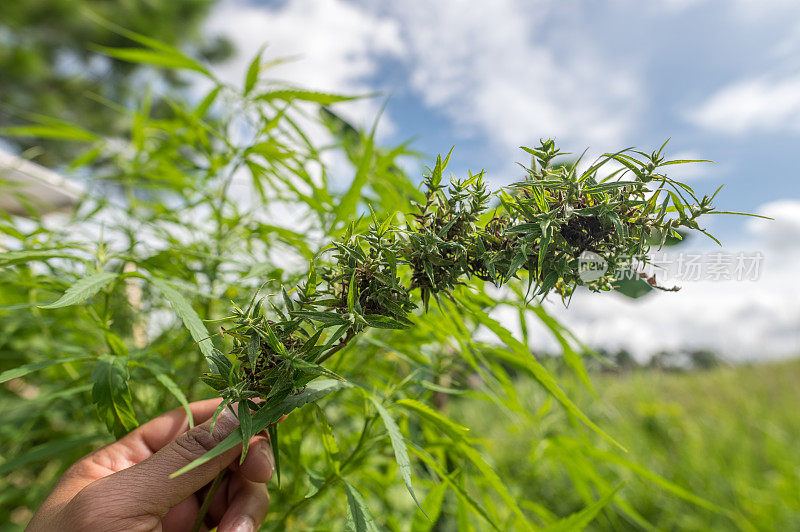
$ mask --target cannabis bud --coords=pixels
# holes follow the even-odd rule
[[[451,291],[474,277],[500,286],[515,278],[527,279],[528,295],[544,297],[553,290],[566,300],[578,285],[596,291],[612,289],[620,271],[630,268],[630,257],[645,257],[651,245],[661,246],[668,237],[679,238],[678,227],[699,229],[697,217],[712,212],[712,196],[698,199],[690,187],[656,172],[663,166],[696,161],[664,161],[661,148],[650,154],[628,150],[607,155],[579,173],[579,160],[571,164],[552,163],[561,153],[552,140],[545,140],[536,149],[522,148],[532,156],[523,179],[494,194],[486,189],[483,172],[460,179],[443,179],[450,156],[440,157],[424,177],[424,203],[414,204],[414,211],[380,221],[374,213],[368,229],[360,234],[352,222],[341,239],[330,244],[331,261],[313,260],[307,280],[289,292],[282,290],[280,300],[254,296],[244,310],[234,305],[235,326],[223,332],[233,338],[232,360],[218,351],[209,361],[210,370],[202,379],[221,393],[224,405],[245,400],[255,409],[302,391],[305,385],[319,376],[343,379],[321,364],[367,328],[403,329],[412,325],[407,315],[415,309],[417,291],[426,311],[431,297],[453,299]],[[619,163],[623,168],[601,179],[598,172],[609,160]],[[587,276],[584,264],[587,256],[604,265]]]

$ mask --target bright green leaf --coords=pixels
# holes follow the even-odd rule
[[[61,298],[55,302],[50,304],[41,306],[40,308],[49,309],[64,307],[80,303],[86,300],[107,285],[119,275],[113,272],[99,272],[88,276],[80,280],[68,288]]]

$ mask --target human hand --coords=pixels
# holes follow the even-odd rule
[[[240,466],[241,445],[225,452],[202,465],[170,480],[169,475],[203,455],[239,427],[238,420],[227,407],[218,417],[213,433],[209,433],[210,419],[220,399],[194,402],[190,406],[195,421],[200,424],[189,430],[187,416],[182,408],[175,409],[150,421],[118,440],[84,457],[66,471],[28,525],[28,531],[113,531],[120,530],[153,531],[189,531],[193,525],[210,483],[222,471],[227,471],[212,501],[202,531],[217,525],[219,532],[252,532],[263,522],[269,507],[269,499],[266,484],[272,476],[275,463],[269,438],[263,433],[251,438],[245,461]]]

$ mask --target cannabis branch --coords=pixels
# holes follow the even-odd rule
[[[302,391],[305,385],[320,376],[342,379],[321,364],[368,328],[401,329],[411,326],[408,316],[417,306],[412,295],[418,291],[426,311],[431,299],[452,298],[451,291],[473,277],[501,285],[517,277],[527,277],[529,295],[543,297],[554,290],[566,299],[581,284],[594,291],[613,289],[617,273],[630,268],[630,257],[645,257],[651,245],[661,246],[668,237],[680,238],[677,228],[699,229],[697,217],[714,212],[711,203],[715,195],[698,198],[692,188],[657,172],[663,166],[699,161],[666,161],[662,154],[664,146],[651,154],[630,150],[607,155],[579,173],[579,163],[553,164],[561,152],[550,139],[534,149],[522,148],[532,156],[525,178],[492,195],[487,189],[482,173],[446,182],[443,175],[449,159],[440,156],[423,180],[425,203],[414,204],[415,211],[378,220],[373,213],[370,228],[358,235],[352,222],[342,238],[327,248],[333,255],[332,262],[312,261],[307,280],[289,292],[282,290],[282,302],[254,297],[244,310],[234,305],[235,327],[222,331],[233,338],[232,358],[215,351],[203,380],[224,397],[220,410],[237,400],[255,410]],[[589,251],[609,266],[602,277],[584,282],[579,271],[580,258]],[[613,160],[620,168],[600,180],[599,169]],[[265,312],[265,299],[272,311]]]

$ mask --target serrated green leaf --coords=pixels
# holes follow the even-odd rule
[[[318,493],[321,487],[325,485],[325,476],[315,471],[306,468],[306,472],[308,476],[309,482],[311,486],[309,490],[304,497],[306,499],[312,497]]]
[[[506,229],[505,233],[528,233],[537,234],[541,232],[540,224],[536,223],[521,223]]]
[[[324,376],[341,381],[346,381],[344,378],[332,371],[320,365],[299,358],[295,358],[292,362],[293,367],[311,375]]]
[[[261,333],[260,329],[255,329],[267,342],[270,348],[276,353],[281,355],[286,356],[286,349],[282,342],[277,338],[268,322],[264,322],[264,334]]]
[[[100,53],[123,61],[134,63],[140,63],[172,69],[186,69],[202,73],[210,77],[212,77],[208,69],[198,62],[184,55],[176,50],[160,50],[130,47],[131,48],[117,48],[101,46],[95,46],[94,49]]]
[[[253,424],[252,417],[249,405],[247,401],[243,400],[238,403],[238,419],[240,424],[239,429],[242,439],[242,451],[240,460],[240,464],[244,462],[249,446],[249,440],[257,433],[253,431]]]
[[[119,437],[138,426],[132,403],[128,382],[129,375],[125,362],[118,357],[110,355],[102,355],[97,360],[91,376],[93,402],[97,405],[98,412],[108,428],[115,436]]]
[[[169,302],[186,327],[197,344],[199,349],[205,356],[210,358],[213,353],[213,345],[211,341],[208,337],[208,331],[198,315],[186,298],[165,280],[154,277],[148,279],[162,294]]]
[[[342,325],[346,324],[349,325],[348,321],[344,319],[342,315],[334,312],[303,311],[294,311],[290,313],[292,317],[302,317],[314,320],[327,325]]]
[[[550,219],[543,220],[540,225],[542,234],[539,244],[537,268],[537,277],[541,277],[542,270],[552,236],[552,227]]]
[[[116,334],[109,330],[103,331],[104,337],[111,353],[118,357],[126,358],[130,355],[128,349],[123,340]]]
[[[256,334],[251,334],[248,339],[247,350],[249,363],[252,370],[255,371],[257,366],[259,355],[260,357],[260,348],[261,346],[259,336]]]
[[[425,419],[437,426],[457,441],[465,440],[469,429],[454,422],[425,404],[413,399],[401,399],[396,402],[396,404],[419,414]]]
[[[214,347],[211,356],[206,359],[210,370],[217,375],[221,376],[225,380],[226,384],[231,385],[230,381],[233,371],[233,365],[228,357]]]
[[[67,289],[60,299],[51,304],[40,306],[40,308],[47,309],[51,309],[69,306],[85,301],[118,277],[118,274],[113,272],[99,272],[81,279]]]
[[[13,126],[0,128],[0,135],[11,137],[31,137],[45,139],[63,140],[85,142],[91,142],[99,140],[99,137],[90,132],[73,125],[65,123],[55,123],[47,125],[39,125]]]
[[[217,86],[210,90],[203,99],[197,106],[194,110],[192,114],[196,117],[201,118],[205,117],[208,111],[214,103],[221,90],[221,86]]]
[[[374,405],[387,430],[394,451],[395,457],[401,477],[407,488],[411,496],[419,508],[425,513],[414,491],[411,479],[411,464],[406,445],[402,434],[397,424],[390,414],[374,396],[370,395],[368,396]]]
[[[288,150],[283,146],[278,144],[277,141],[269,141],[255,144],[247,149],[248,153],[253,153],[262,156],[268,160],[273,159],[283,159],[291,157],[294,152]]]
[[[350,219],[355,215],[359,199],[363,197],[362,190],[368,181],[369,171],[373,164],[374,136],[371,135],[362,141],[361,159],[357,162],[357,171],[350,186],[341,199],[335,211],[336,217],[332,225],[333,228],[341,221],[346,221]]]
[[[247,96],[255,86],[257,82],[261,67],[261,61],[264,49],[263,47],[262,47],[249,65],[246,75],[244,86],[244,95]]]
[[[224,409],[230,406],[233,401],[233,399],[229,397],[222,400],[217,407],[211,418],[211,422],[209,428],[209,434],[213,433],[213,430],[217,420]]]
[[[697,163],[715,163],[715,161],[709,160],[703,160],[699,159],[695,160],[689,159],[682,159],[680,160],[675,160],[667,161],[659,163],[659,166],[663,166],[680,164]]]
[[[315,404],[314,409],[316,419],[320,428],[320,436],[326,453],[335,473],[339,476],[341,461],[340,450],[331,426],[324,412],[319,406]]]
[[[346,489],[349,513],[346,523],[348,530],[356,532],[378,532],[379,530],[360,492],[353,486],[346,481],[343,481]]]
[[[25,251],[6,251],[0,254],[0,266],[6,267],[28,262],[37,261],[42,261],[54,258],[60,258],[81,260],[80,258],[66,251],[56,250],[29,250]]]
[[[388,316],[372,314],[362,316],[368,325],[375,328],[386,329],[406,329],[410,327],[410,324],[403,323]]]
[[[630,272],[623,272],[622,278],[613,281],[613,286],[614,290],[626,296],[634,299],[639,298],[649,293],[653,290],[653,287],[643,279],[640,278],[636,272],[631,270]]]
[[[352,274],[348,288],[347,300],[348,312],[352,314],[354,313],[354,309],[356,294],[357,289],[355,280],[356,276],[356,271],[354,268]]]
[[[219,375],[214,374],[204,373],[200,378],[200,380],[215,390],[219,392],[224,390],[229,387],[228,381]]]
[[[268,426],[267,430],[272,448],[275,468],[275,472],[277,477],[277,481],[279,488],[281,483],[281,470],[280,449],[280,445],[278,431],[278,423],[277,422]]]
[[[326,349],[334,345],[334,343],[340,339],[351,327],[350,323],[345,323],[347,324],[341,326],[335,330],[333,334],[327,339],[323,349]]]
[[[184,409],[186,413],[190,428],[195,426],[192,412],[188,400],[183,392],[171,377],[165,373],[159,371],[151,365],[145,365],[145,367],[153,373],[157,381],[171,394],[176,398]]]

